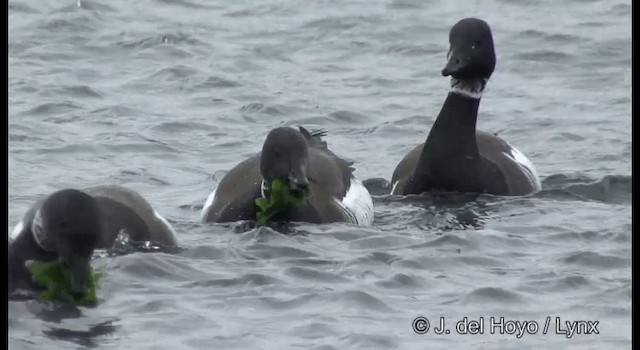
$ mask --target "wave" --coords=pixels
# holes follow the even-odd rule
[[[569,197],[573,199],[588,201],[596,201],[615,204],[630,204],[632,199],[632,177],[628,175],[608,175],[599,180],[595,180],[582,176],[572,176],[561,174],[548,176],[543,182],[543,192],[537,196],[543,197],[547,196],[564,198]]]

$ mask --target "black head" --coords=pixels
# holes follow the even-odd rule
[[[73,189],[64,189],[51,194],[43,203],[36,213],[32,225],[32,230],[35,239],[42,248],[58,255],[59,260],[65,263],[72,283],[72,291],[80,298],[84,293],[84,286],[90,270],[90,262],[92,254],[100,239],[99,211],[96,202],[93,197],[81,191]]]
[[[442,71],[442,76],[451,76],[454,78],[462,80],[475,79],[489,79],[494,70],[496,62],[493,39],[490,27],[485,21],[474,18],[466,18],[461,20],[452,27],[449,34],[449,40],[450,46],[448,56],[448,63]]]
[[[261,155],[260,170],[264,179],[270,184],[273,180],[278,179],[282,180],[290,184],[291,188],[299,190],[306,189],[309,185],[309,181],[306,174],[306,170],[308,161],[308,146],[307,142],[301,133],[294,129],[287,127],[280,127],[274,129],[268,134],[263,146]]]

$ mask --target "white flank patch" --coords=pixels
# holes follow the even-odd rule
[[[24,227],[23,221],[21,220],[14,228],[10,235],[11,240],[15,240],[17,237],[22,231]]]
[[[352,178],[350,187],[342,201],[336,200],[355,220],[355,224],[362,226],[369,226],[373,223],[374,217],[373,201],[370,194],[362,182],[355,178]]]
[[[509,154],[504,152],[502,153],[515,161],[524,171],[528,176],[530,178],[531,182],[535,184],[537,190],[541,190],[541,182],[536,170],[532,162],[522,153],[513,146],[509,145],[511,149]]]
[[[175,238],[177,236],[175,231],[170,223],[156,211],[154,209],[154,214],[156,217],[158,219],[163,223],[172,234]]]
[[[393,185],[392,189],[391,190],[390,194],[393,195],[396,188],[399,183],[399,181],[396,181]]]
[[[47,249],[43,243],[42,239],[46,239],[43,231],[42,222],[42,218],[41,213],[39,208],[36,212],[32,221],[31,228],[32,233],[35,243],[41,248],[46,251],[52,251],[49,249]]]
[[[213,190],[213,191],[208,197],[205,203],[201,212],[201,218],[203,221],[209,209],[212,205],[214,200],[217,188]]]

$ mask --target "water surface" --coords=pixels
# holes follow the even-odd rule
[[[108,267],[99,308],[74,310],[28,302],[9,302],[9,346],[13,349],[59,348],[202,349],[438,349],[584,349],[631,348],[631,1],[611,0],[526,2],[513,0],[461,1],[428,0],[360,1],[231,1],[178,0],[49,2],[10,0],[9,13],[9,232],[36,199],[60,188],[113,183],[136,189],[175,225],[183,251],[177,254],[136,254],[96,259],[93,265]],[[449,81],[439,74],[445,63],[449,28],[466,15],[484,18],[492,27],[499,61],[482,100],[478,128],[499,134],[531,158],[543,180],[543,192],[522,198],[482,196],[472,202],[437,196],[403,199],[379,195],[375,197],[376,222],[370,229],[339,225],[299,225],[295,235],[283,235],[266,228],[244,231],[235,225],[206,225],[198,223],[201,205],[227,170],[245,157],[258,151],[269,129],[282,125],[327,129],[329,147],[355,163],[360,179],[390,178],[396,163],[419,142],[423,142],[447,94]],[[541,329],[535,335],[493,334],[458,335],[453,325],[466,316],[538,322]],[[567,336],[541,332],[547,316],[565,321],[599,321],[599,334]],[[429,317],[434,327],[442,316],[453,331],[449,335],[415,334],[410,325],[417,316]]]

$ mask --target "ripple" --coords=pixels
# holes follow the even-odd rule
[[[389,4],[387,6],[388,8],[393,9],[401,9],[414,10],[423,8],[428,5],[433,3],[433,1],[415,0],[394,0]]]
[[[138,182],[136,181],[144,182],[148,182],[156,184],[160,186],[168,186],[172,184],[157,178],[145,171],[121,170],[116,174],[112,176],[116,181],[125,183],[130,182]],[[169,219],[170,224],[172,219]]]
[[[368,349],[372,348],[391,349],[395,349],[400,347],[399,343],[400,341],[399,337],[391,335],[385,335],[357,333],[352,333],[343,337],[342,339],[353,348],[364,348]]]
[[[184,285],[185,288],[202,287],[221,287],[225,288],[238,287],[251,287],[271,285],[283,283],[279,279],[266,275],[255,273],[250,273],[234,278],[222,278],[202,280],[188,283]]]
[[[85,330],[76,330],[57,327],[53,327],[43,330],[43,332],[48,338],[68,341],[84,347],[93,348],[98,347],[103,342],[100,338],[108,335],[110,336],[116,333],[121,328],[111,320],[109,320],[97,324],[91,325]]]
[[[386,288],[391,289],[398,289],[402,290],[411,289],[416,289],[421,288],[425,286],[424,280],[416,276],[408,274],[398,273],[390,277],[389,279],[381,281],[377,281],[376,285]]]
[[[36,128],[28,126],[22,125],[14,125],[12,122],[9,126],[9,140],[12,141],[27,142],[38,143],[47,141],[47,137],[40,134]]]
[[[204,82],[199,84],[194,87],[199,89],[218,88],[225,89],[228,88],[233,88],[243,86],[238,82],[221,77],[213,76],[209,76]]]
[[[410,257],[402,258],[394,264],[400,267],[413,269],[421,271],[427,270],[431,270],[441,268],[448,265],[442,260],[434,257],[428,256],[424,256],[420,257]]]
[[[450,234],[446,234],[448,235],[443,235],[427,242],[411,246],[414,249],[419,249],[425,247],[437,247],[452,246],[457,247],[472,248],[476,246],[471,240],[454,235]]]
[[[265,106],[264,104],[260,103],[251,103],[241,107],[240,110],[244,112],[254,112],[262,110]]]
[[[440,54],[443,50],[443,47],[436,45],[423,46],[419,45],[412,45],[408,44],[402,45],[396,44],[386,48],[386,52],[397,54],[404,56],[411,57],[421,57]]]
[[[283,10],[281,6],[267,5],[260,5],[247,9],[227,12],[222,16],[233,18],[239,18],[254,17],[273,14]]]
[[[318,258],[293,258],[291,259],[283,259],[284,263],[292,265],[307,266],[316,266],[314,267],[333,265],[337,263],[333,260]]]
[[[68,86],[63,88],[66,94],[72,97],[83,98],[102,98],[102,96],[91,88],[91,87],[83,85],[79,85],[77,86]]]
[[[607,281],[610,282],[616,282],[620,285],[614,287],[605,289],[597,292],[590,296],[595,300],[598,300],[603,303],[607,303],[608,302],[612,303],[621,299],[631,301],[633,297],[632,296],[632,290],[631,281]]]
[[[630,204],[632,196],[632,181],[630,176],[605,176],[602,180],[587,184],[576,184],[565,187],[565,190],[589,199],[595,200],[607,203]]]
[[[558,233],[547,236],[552,239],[572,241],[573,240],[590,242],[602,242],[599,244],[605,244],[609,242],[621,243],[625,245],[629,244],[632,240],[632,236],[631,222],[622,224],[617,227],[612,227],[605,230],[599,231],[586,230],[582,231],[571,231]]]
[[[336,73],[351,72],[352,70],[353,69],[338,66],[333,64],[322,64],[324,65],[312,67],[311,70],[316,71],[322,73]]]
[[[579,36],[570,34],[562,33],[549,33],[549,32],[532,29],[522,31],[517,35],[521,39],[535,39],[540,40],[546,42],[553,42],[559,44],[565,44],[573,42],[577,42],[583,40],[583,38]]]
[[[494,287],[481,287],[483,288],[478,288],[466,294],[462,297],[461,301],[462,305],[475,304],[496,303],[501,304],[518,304],[523,302],[524,298],[519,294],[502,288]]]
[[[322,281],[330,283],[344,283],[349,281],[349,280],[336,274],[328,272],[320,271],[314,269],[302,267],[295,266],[288,268],[283,272],[287,275],[298,279],[316,281]]]
[[[32,135],[23,135],[9,134],[9,142],[17,142],[32,143],[36,143],[44,141],[46,141],[46,138]]]
[[[98,20],[94,18],[87,16],[79,16],[72,19],[61,19],[59,18],[50,20],[44,24],[40,25],[41,29],[48,31],[55,32],[64,32],[76,34],[77,33],[91,33],[96,31],[97,29]]]
[[[184,33],[179,32],[174,34],[170,33],[166,34],[156,34],[139,39],[135,39],[126,41],[119,41],[114,44],[117,46],[130,49],[145,49],[162,45],[177,45],[196,46],[203,45],[204,43],[192,36]]]
[[[259,243],[255,243],[247,247],[247,251],[255,258],[264,259],[291,258],[308,258],[315,257],[318,255],[313,252],[303,249],[295,247],[282,246],[278,246],[270,244]]]
[[[586,21],[578,23],[578,26],[582,27],[595,28],[601,28],[606,26],[606,23],[605,23],[601,21]]]
[[[612,14],[616,15],[617,16],[630,15],[632,12],[632,8],[630,4],[617,4],[613,6],[612,6],[610,10]]]
[[[222,7],[213,5],[207,4],[208,5],[200,4],[184,0],[153,0],[156,2],[164,5],[168,5],[185,8],[192,9],[219,9]]]
[[[340,302],[340,305],[344,305],[350,308],[355,308],[361,310],[384,312],[396,312],[380,299],[366,292],[358,290],[350,290],[341,293],[338,297],[338,301]]]
[[[552,189],[560,189],[571,195],[584,200],[593,200],[607,203],[624,204],[630,204],[632,192],[632,180],[630,176],[618,175],[608,175],[600,180],[593,180],[589,178],[581,176],[573,176],[561,174],[555,174],[546,178],[544,182],[545,187]]]
[[[184,262],[164,253],[136,253],[134,254],[126,255],[110,260],[108,268],[109,270],[118,272],[119,277],[128,277],[135,280],[144,279],[153,279],[157,278],[165,280],[180,281],[186,281],[198,278],[202,273]]]
[[[588,252],[582,251],[572,253],[567,256],[560,259],[561,262],[572,265],[579,265],[588,267],[605,268],[603,269],[612,268],[628,267],[631,263],[630,259],[617,256],[608,255],[604,255],[594,252]]]
[[[107,149],[117,154],[128,153],[152,153],[163,154],[170,153],[177,154],[181,153],[179,150],[171,146],[155,142],[149,141],[147,142],[130,142],[119,144],[109,144],[105,145],[106,149]]]
[[[366,116],[355,112],[349,111],[339,110],[341,111],[336,111],[329,114],[330,119],[336,122],[344,124],[357,124],[362,123],[370,119]]]
[[[311,302],[318,299],[317,294],[307,294],[288,300],[282,300],[278,298],[270,297],[263,297],[259,299],[266,304],[272,309],[277,310],[289,310],[301,308],[305,306]]]
[[[93,1],[87,0],[78,0],[77,2],[71,5],[66,6],[58,10],[54,11],[54,13],[74,13],[80,10],[79,9],[92,11],[103,12],[118,12],[115,8],[105,4]]]
[[[386,247],[388,248],[406,244],[405,238],[396,236],[382,235],[378,235],[376,236],[372,236],[354,239],[347,243],[351,249],[357,250],[378,249],[376,248]]]
[[[501,267],[508,266],[501,260],[483,256],[458,256],[451,260],[456,260],[470,266],[476,266],[481,267],[479,266],[492,267]]]
[[[9,1],[8,3],[8,7],[9,13],[25,13],[32,14],[39,13],[39,11],[23,3],[21,3],[14,1]]]
[[[383,252],[372,252],[360,257],[356,258],[356,259],[349,263],[349,265],[354,264],[356,265],[369,266],[375,265],[381,263],[385,265],[389,265],[402,258],[400,257],[389,253]]]
[[[570,63],[575,57],[574,55],[568,54],[564,52],[552,50],[537,50],[528,52],[514,55],[513,59],[528,61],[541,62],[552,62],[556,64],[559,63]]]
[[[198,74],[199,72],[198,70],[191,67],[181,65],[177,65],[172,67],[163,68],[149,76],[148,79],[152,80],[161,81],[173,81],[177,79],[183,79],[191,77]]]
[[[336,326],[325,323],[319,322],[312,322],[302,325],[295,325],[291,331],[292,335],[306,339],[320,339],[325,338],[330,335],[335,335],[340,334]],[[324,349],[333,349],[333,347],[324,345]]]
[[[573,293],[580,291],[591,291],[597,285],[594,285],[589,277],[580,275],[559,276],[555,275],[555,277],[538,279],[538,278],[524,284],[520,289],[523,291],[530,293],[534,291],[543,292],[548,292],[565,293],[570,290]]]
[[[351,29],[357,26],[361,23],[362,19],[361,17],[343,17],[329,16],[324,18],[311,21],[308,22],[303,25],[302,28],[307,29],[318,29],[330,31],[342,31]]]
[[[240,111],[250,114],[254,113],[267,114],[265,115],[278,116],[287,115],[294,110],[290,107],[281,105],[267,105],[257,102],[256,102],[241,106]]]
[[[216,129],[212,125],[193,121],[171,121],[161,123],[153,127],[152,129],[159,132],[171,133],[178,132],[191,132],[195,131],[202,132],[210,132]]]
[[[68,113],[82,109],[82,107],[74,103],[70,102],[61,102],[55,103],[47,103],[41,104],[24,112],[19,113],[21,114],[32,115],[52,115]]]
[[[102,115],[110,117],[116,117],[131,116],[138,115],[141,113],[139,110],[122,105],[113,105],[111,106],[104,107],[90,111],[89,113],[93,114]]]

